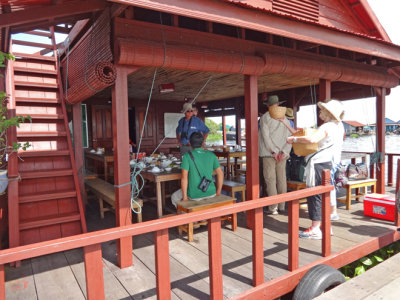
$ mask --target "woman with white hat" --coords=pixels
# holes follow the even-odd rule
[[[342,103],[337,100],[331,100],[328,102],[317,102],[320,109],[319,114],[320,119],[324,122],[315,133],[309,136],[300,136],[302,137],[291,136],[287,138],[287,143],[318,143],[319,149],[318,153],[311,154],[304,159],[308,162],[305,173],[307,187],[317,186],[322,184],[322,170],[327,169],[331,170],[332,175],[341,159],[341,151],[343,143],[344,129],[342,122],[344,111]],[[301,238],[316,239],[322,239],[322,233],[320,229],[322,212],[321,209],[322,199],[322,195],[315,195],[307,198],[309,216],[312,221],[311,227],[299,234]],[[331,192],[331,208],[332,206],[331,217],[332,220],[338,220],[336,209],[336,194]],[[290,126],[285,122],[285,126]]]

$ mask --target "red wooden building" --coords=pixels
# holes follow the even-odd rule
[[[179,112],[185,99],[194,98],[200,89],[204,88],[197,99],[197,103],[206,103],[207,111],[201,113],[209,116],[234,114],[246,120],[247,170],[247,200],[259,199],[257,124],[261,93],[274,93],[287,100],[287,105],[297,111],[299,107],[332,98],[347,100],[376,96],[378,152],[385,152],[385,96],[400,83],[400,46],[393,44],[365,0],[264,0],[201,0],[183,1],[161,0],[98,0],[24,1],[0,1],[0,51],[9,52],[12,45],[39,47],[35,54],[14,53],[16,61],[7,63],[7,69],[1,69],[0,88],[10,95],[8,107],[11,115],[31,115],[32,121],[8,132],[8,142],[31,142],[30,150],[10,155],[8,163],[9,186],[7,195],[1,197],[3,211],[9,216],[2,215],[2,232],[8,231],[9,248],[71,236],[87,232],[82,198],[84,154],[81,135],[87,137],[89,149],[103,147],[108,151],[113,150],[117,226],[131,225],[130,187],[123,184],[130,181],[128,139],[138,142],[143,128],[142,151],[152,152],[164,137],[164,114]],[[119,237],[119,266],[124,267],[132,265],[132,245],[130,236]],[[377,169],[378,193],[385,190],[385,164],[383,160]],[[256,233],[261,216],[259,211],[248,216],[248,225]],[[10,35],[20,33],[47,39],[48,43],[31,40],[20,41]],[[176,145],[176,139],[167,137],[158,150],[165,152]],[[67,42],[56,44],[55,32],[68,34]],[[174,92],[164,94],[159,88],[163,84],[174,84]],[[82,128],[82,103],[85,104],[86,127]],[[254,270],[254,285],[262,284],[259,275]],[[72,143],[69,128],[71,119],[74,138]],[[149,109],[146,121],[147,104]]]

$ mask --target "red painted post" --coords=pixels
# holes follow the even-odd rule
[[[129,133],[128,110],[128,86],[127,77],[131,68],[121,66],[117,66],[117,77],[114,85],[112,88],[112,112],[113,134],[114,162],[114,182],[116,186],[123,185],[115,188],[115,193],[116,205],[115,209],[116,217],[116,226],[130,225],[132,216],[130,198],[130,185],[124,185],[130,181],[129,152]],[[118,240],[117,244],[118,260],[118,264],[122,269],[132,265],[133,256],[132,255],[132,237],[126,237]]]
[[[0,300],[5,300],[5,276],[4,265],[0,265]]]
[[[289,231],[288,238],[288,250],[289,254],[288,261],[288,270],[293,271],[299,267],[299,200],[288,201],[288,233]]]
[[[84,194],[85,188],[84,190],[83,157],[83,145],[82,134],[83,136],[82,129],[82,106],[81,102],[76,104],[72,105],[73,121],[73,131],[74,143],[73,143],[75,158],[75,162],[78,178],[82,198],[84,202],[84,207],[85,209],[86,199]]]
[[[223,145],[226,145],[227,143],[226,128],[226,120],[225,116],[222,116],[222,129],[223,141]],[[228,171],[229,173],[229,170]]]
[[[8,184],[8,211],[9,245],[10,248],[16,247],[20,245],[19,215],[19,203],[18,205],[19,194],[18,165],[18,157],[16,152],[14,152],[9,155],[7,169],[8,167],[8,177],[10,180]],[[7,93],[9,97],[7,108],[8,117],[10,118],[16,116],[16,108],[15,97],[13,61],[8,61],[6,84],[7,86]],[[12,146],[12,142],[17,142],[16,126],[11,126],[7,131],[7,136],[8,146]]]
[[[245,99],[246,141],[246,200],[259,199],[259,167],[258,144],[258,106],[257,83],[258,77],[253,75],[245,75]],[[249,218],[249,214],[247,214],[247,226],[250,227],[252,223]]]
[[[155,253],[156,273],[157,299],[171,299],[170,269],[169,256],[169,240],[168,229],[154,231]]]
[[[397,168],[396,185],[396,198],[399,194],[400,197],[400,159],[398,159],[397,162]],[[398,209],[398,205],[395,205],[397,213],[395,215],[395,225],[396,227],[400,227],[400,213]],[[398,200],[400,200],[399,198]],[[397,204],[397,201],[396,202]]]
[[[236,126],[236,144],[241,146],[242,145],[241,130],[241,117],[239,113],[237,113],[236,116],[235,120]]]
[[[93,245],[85,246],[84,249],[85,271],[86,278],[87,298],[88,299],[98,300],[105,299],[104,285],[103,266],[102,255],[101,244],[95,244]]]
[[[375,171],[375,164],[371,164],[370,167],[370,178],[376,178]]]
[[[209,259],[209,265],[210,287],[210,299],[223,299],[223,287],[222,266],[221,233],[221,222],[220,218],[213,218],[208,221],[208,237]]]
[[[331,99],[331,82],[330,80],[320,79],[319,82],[319,101],[324,102],[326,102]],[[320,126],[321,126],[323,122],[322,120],[318,118],[319,112],[318,114],[319,109],[317,105],[317,112],[316,110],[317,116],[317,125]]]
[[[381,194],[385,193],[385,137],[385,112],[386,88],[377,88],[376,91],[377,92],[376,101],[377,125],[376,129],[377,151],[382,153],[383,157],[383,161],[380,163],[378,163],[378,167],[376,171],[377,187],[376,192]]]
[[[264,262],[263,239],[263,208],[258,208],[252,211],[254,220],[254,223],[252,233],[252,249],[253,257],[252,261],[253,273],[253,286],[258,286],[264,282]]]
[[[388,155],[388,186],[392,186],[394,185],[393,180],[393,155],[389,154]]]
[[[330,204],[330,192],[322,194],[322,232],[323,236],[322,243],[322,256],[326,257],[331,254],[331,226],[330,213],[331,209]],[[322,185],[331,185],[330,180],[330,170],[323,170],[322,177]]]

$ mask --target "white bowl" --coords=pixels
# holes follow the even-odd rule
[[[169,172],[173,169],[171,167],[167,167],[166,166],[165,171]]]
[[[168,167],[172,162],[171,160],[165,160],[161,162],[161,167],[164,168]]]
[[[161,169],[155,166],[155,168],[154,166],[151,170],[151,172],[157,173],[161,171]]]

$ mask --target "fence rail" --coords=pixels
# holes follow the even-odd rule
[[[101,243],[135,236],[152,232],[154,233],[157,295],[158,299],[171,299],[170,269],[169,262],[169,244],[168,229],[177,226],[206,219],[208,219],[210,292],[211,299],[223,299],[222,263],[221,244],[221,226],[220,217],[231,214],[248,211],[252,214],[252,223],[247,225],[253,229],[253,286],[264,284],[263,275],[264,270],[263,257],[263,234],[262,230],[263,218],[262,210],[264,206],[285,202],[289,202],[288,270],[293,271],[299,269],[299,199],[318,194],[322,194],[322,228],[323,234],[321,255],[326,258],[331,254],[330,215],[330,192],[333,188],[330,184],[330,170],[324,170],[322,185],[288,193],[234,204],[230,206],[225,206],[197,212],[182,214],[121,227],[114,228],[23,246],[13,248],[0,251],[0,299],[5,299],[5,283],[4,264],[35,257],[83,247],[87,294],[88,299],[104,299],[104,281],[102,267],[102,256]]]

